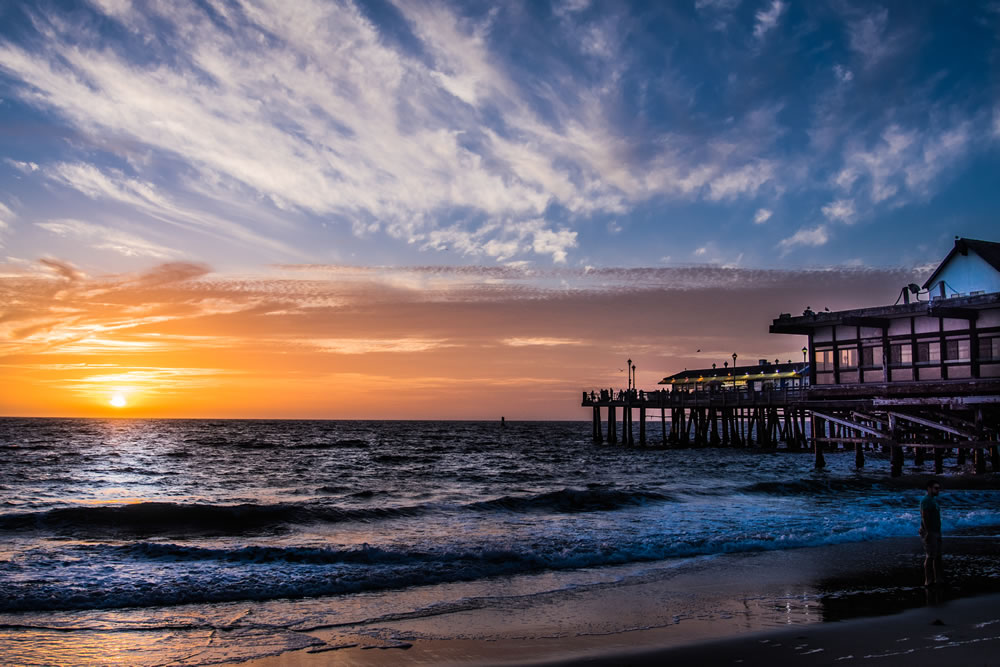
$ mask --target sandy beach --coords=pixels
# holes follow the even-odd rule
[[[952,582],[945,589],[928,591],[919,586],[921,555],[917,539],[899,539],[773,552],[725,555],[673,574],[662,573],[627,584],[558,595],[522,607],[482,608],[415,620],[386,621],[370,628],[320,628],[311,633],[324,643],[308,649],[250,662],[255,667],[317,667],[321,665],[457,665],[836,664],[979,665],[1000,664],[1000,594],[996,591],[997,539],[971,536],[949,539],[947,560]],[[379,642],[379,637],[408,638],[401,644]]]

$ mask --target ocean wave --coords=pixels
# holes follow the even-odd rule
[[[56,449],[55,444],[43,444],[21,443],[0,443],[0,448],[7,450],[18,451],[43,451]]]
[[[837,494],[847,492],[857,493],[880,492],[924,492],[927,480],[933,478],[941,481],[945,491],[987,491],[996,489],[996,479],[989,479],[990,475],[971,477],[962,476],[936,477],[929,474],[907,476],[895,478],[866,476],[830,478],[821,477],[763,481],[754,483],[737,489],[736,493],[762,494],[786,496]]]
[[[414,461],[413,457],[404,455],[394,454],[380,454],[372,457],[372,460],[377,463],[386,464],[394,464],[411,463]]]
[[[287,449],[302,450],[319,449],[317,450],[330,449],[357,448],[367,448],[371,445],[365,440],[359,439],[341,439],[339,440],[333,440],[317,442],[302,443],[286,446]]]
[[[737,493],[764,494],[779,496],[810,495],[849,492],[862,492],[887,487],[887,481],[860,477],[858,478],[829,478],[778,480],[756,482],[738,489]],[[910,488],[917,488],[918,485],[906,485]],[[900,488],[908,488],[901,485]]]
[[[136,534],[185,533],[238,534],[276,529],[288,524],[300,524],[322,522],[374,521],[415,515],[425,510],[425,507],[353,508],[341,508],[318,505],[286,503],[264,505],[254,504],[227,505],[183,504],[160,502],[148,502],[119,506],[57,508],[43,512],[8,514],[0,514],[0,531],[39,529],[78,535],[93,533],[123,532]]]
[[[319,547],[285,547],[251,546],[223,549],[155,542],[139,542],[126,545],[113,545],[105,547],[119,556],[170,561],[220,561],[250,563],[277,563],[328,564],[341,563],[388,564],[425,562],[435,558],[431,553],[416,550],[408,551],[394,551],[371,546],[366,544],[356,548],[342,549]]]
[[[327,495],[340,494],[348,491],[350,487],[339,485],[324,485],[315,489],[315,493],[321,495]]]
[[[512,512],[543,512],[548,511],[566,513],[608,511],[647,504],[676,501],[674,497],[658,492],[634,490],[622,490],[603,488],[564,488],[560,490],[525,496],[508,496],[472,503],[466,507],[482,510],[500,510]]]
[[[279,530],[288,526],[315,523],[376,522],[417,516],[436,511],[510,512],[519,513],[574,513],[608,511],[676,500],[671,496],[659,492],[600,488],[577,489],[565,488],[555,491],[523,496],[507,496],[456,506],[433,504],[375,507],[338,507],[322,502],[218,505],[193,503],[147,502],[126,505],[69,507],[44,511],[0,514],[0,531],[40,530],[72,535],[123,533],[142,535],[163,534],[238,534]],[[355,500],[365,500],[386,495],[388,491],[367,489],[349,494]],[[337,494],[347,490],[337,485],[318,488],[319,493]]]
[[[913,525],[897,522],[856,527],[844,532],[748,531],[742,534],[652,535],[626,541],[562,538],[534,544],[434,544],[422,549],[364,545],[350,548],[253,546],[214,548],[167,543],[143,542],[125,545],[78,545],[71,548],[82,572],[70,573],[71,566],[54,571],[42,565],[32,577],[0,577],[0,612],[100,609],[312,597],[401,588],[555,570],[616,565],[733,553],[791,549],[913,535]],[[980,523],[983,517],[970,518],[969,525]]]

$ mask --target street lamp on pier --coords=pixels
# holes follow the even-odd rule
[[[635,370],[636,372],[636,367],[634,364],[631,366],[632,374],[632,379],[633,389],[637,391],[637,384]]]
[[[803,347],[801,351],[803,356],[803,364],[805,364],[807,360],[808,347],[804,346]]]
[[[733,363],[733,378],[734,392],[737,388],[737,375],[736,371],[737,353],[734,352],[732,355]]]
[[[627,361],[626,370],[628,377],[627,381],[628,385],[627,389],[630,392],[632,388],[632,360],[629,358]]]

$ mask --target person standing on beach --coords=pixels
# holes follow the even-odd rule
[[[940,509],[937,498],[941,488],[940,483],[932,478],[927,484],[927,492],[920,504],[921,522],[919,533],[925,549],[924,571],[925,577],[925,586],[940,585],[944,583],[942,553],[942,538]]]

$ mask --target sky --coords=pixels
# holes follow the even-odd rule
[[[892,304],[902,285],[928,275],[959,236],[994,240],[1000,191],[1000,2],[805,2],[754,0],[448,2],[372,0],[31,1],[7,0],[0,10],[0,415],[496,419],[588,419],[578,402],[581,390],[626,385],[625,359],[636,362],[639,387],[652,388],[667,374],[730,360],[799,359],[802,338],[767,334],[767,325],[782,312]]]

